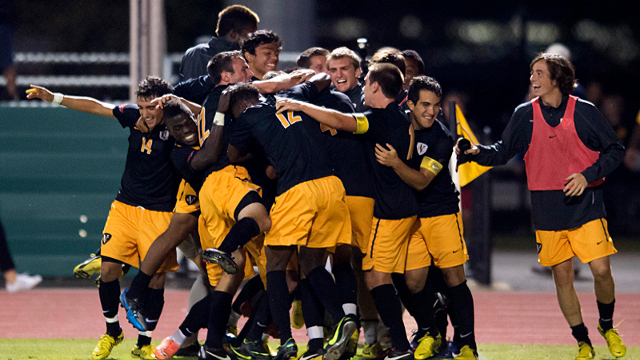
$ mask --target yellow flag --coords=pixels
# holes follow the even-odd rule
[[[460,186],[463,187],[493,167],[481,166],[474,162],[467,162],[469,163],[462,164],[458,167]],[[456,104],[457,133],[470,141],[472,145],[477,145],[478,141],[468,124],[458,105]]]

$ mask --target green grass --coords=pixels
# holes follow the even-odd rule
[[[0,339],[0,360],[29,360],[33,359],[44,360],[62,360],[91,359],[91,352],[97,343],[97,339]],[[480,359],[493,360],[505,360],[509,359],[518,360],[545,360],[574,359],[578,346],[560,345],[522,345],[500,344],[479,344]],[[131,359],[130,351],[134,345],[135,339],[126,339],[122,344],[113,349],[110,359]],[[604,346],[596,346],[596,359],[614,359]],[[640,359],[640,347],[629,347],[626,356],[622,359]],[[278,343],[271,343],[272,350]],[[182,358],[191,360],[197,358]],[[300,347],[301,352],[305,350]]]

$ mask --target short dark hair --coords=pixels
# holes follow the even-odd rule
[[[173,87],[166,81],[158,77],[152,76],[148,76],[138,83],[138,87],[136,91],[136,96],[147,99],[159,97],[164,95],[173,93]]]
[[[260,93],[258,89],[253,84],[249,83],[242,83],[232,87],[230,90],[229,109],[232,110],[242,102],[255,102],[259,100]]]
[[[424,62],[420,55],[414,50],[410,49],[409,49],[402,51],[402,55],[406,58],[410,58],[415,60],[418,65],[418,71],[419,75],[423,75],[425,71],[425,67]]]
[[[297,65],[302,68],[309,68],[311,64],[310,59],[315,56],[323,56],[326,58],[329,56],[330,52],[326,49],[319,47],[311,47],[300,54],[297,59],[296,62]]]
[[[388,98],[395,99],[403,88],[403,77],[398,67],[389,63],[374,63],[376,64],[370,65],[368,75],[370,84],[377,82],[381,88],[383,94]]]
[[[260,20],[257,14],[245,6],[239,5],[232,5],[227,7],[218,13],[218,19],[216,31],[216,36],[221,37],[226,35],[232,30],[239,34],[248,26],[257,26],[257,24]]]
[[[223,71],[234,73],[233,64],[233,59],[236,58],[244,59],[239,51],[227,51],[216,54],[208,63],[207,66],[207,72],[211,78],[211,81],[216,85],[221,82],[221,75]]]
[[[387,47],[379,50],[373,55],[370,61],[370,64],[381,63],[387,63],[395,65],[401,72],[403,76],[406,74],[406,66],[402,52],[394,48]]]
[[[171,120],[184,113],[193,118],[193,114],[187,106],[182,103],[179,99],[170,99],[163,104],[163,117],[167,125]]]
[[[558,87],[563,95],[568,95],[572,93],[575,86],[575,71],[573,66],[570,61],[563,56],[549,53],[540,53],[534,58],[530,64],[530,70],[533,71],[533,65],[538,62],[543,60],[546,62],[550,75],[550,79],[557,82]]]
[[[441,86],[438,81],[431,77],[422,75],[423,76],[417,76],[412,79],[408,92],[408,100],[413,102],[416,105],[419,101],[420,95],[420,91],[425,90],[432,92],[439,98],[443,98],[443,94]]]
[[[351,61],[355,69],[358,69],[360,66],[361,58],[352,50],[346,47],[340,47],[333,50],[330,54],[328,58],[328,63],[333,60],[336,60],[344,58],[349,58]]]
[[[255,55],[255,50],[258,46],[266,44],[276,43],[279,49],[282,45],[282,42],[278,35],[272,31],[268,30],[259,30],[255,32],[250,34],[249,34],[248,38],[243,42],[242,46],[242,50],[243,57],[245,52],[247,52],[250,54]]]

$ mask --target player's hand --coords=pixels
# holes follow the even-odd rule
[[[472,145],[470,141],[462,137],[457,140],[454,150],[457,156],[456,171],[460,165],[472,161],[473,156],[479,154],[479,150],[476,145]]]
[[[156,98],[151,101],[151,103],[156,105],[156,107],[162,109],[164,108],[164,104],[168,101],[174,99],[181,100],[178,96],[170,94],[167,94],[160,97]]]
[[[301,69],[293,71],[290,75],[291,77],[296,83],[295,85],[306,82],[307,81],[316,74],[314,70],[308,69]]]
[[[37,98],[43,100],[43,101],[52,102],[54,97],[52,92],[46,88],[34,85],[30,85],[30,89],[27,89],[26,92],[27,96],[25,97],[28,99],[33,99]]]
[[[150,130],[147,125],[142,116],[140,116],[135,125],[135,129],[136,127],[140,132],[145,133],[149,132]]]
[[[272,165],[268,165],[265,170],[265,172],[268,178],[272,180],[276,180],[277,178],[277,174],[274,167]]]
[[[303,102],[287,98],[277,98],[276,103],[276,109],[278,114],[283,112],[286,111],[302,111],[305,104]]]
[[[217,112],[224,113],[226,113],[229,109],[230,96],[231,90],[235,87],[233,86],[229,86],[222,92],[219,99],[218,104]]]
[[[564,180],[568,182],[563,190],[566,196],[578,196],[582,195],[584,191],[587,187],[588,183],[585,177],[580,173],[574,173]]]
[[[387,148],[379,144],[376,144],[375,152],[376,160],[381,164],[389,167],[393,167],[398,164],[398,161],[401,161],[398,156],[397,152],[393,146],[387,143]]]

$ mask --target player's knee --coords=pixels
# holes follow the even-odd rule
[[[257,223],[260,228],[260,232],[263,233],[269,231],[271,228],[272,223],[270,218],[266,213],[262,216],[258,217],[258,219],[254,219]]]
[[[120,262],[110,261],[106,261],[103,259],[100,270],[101,276],[102,281],[107,282],[113,281],[119,278],[122,272],[122,265]]]
[[[405,279],[407,287],[411,293],[415,294],[423,290],[423,289],[425,285],[425,279],[420,279],[416,277],[406,277]]]

